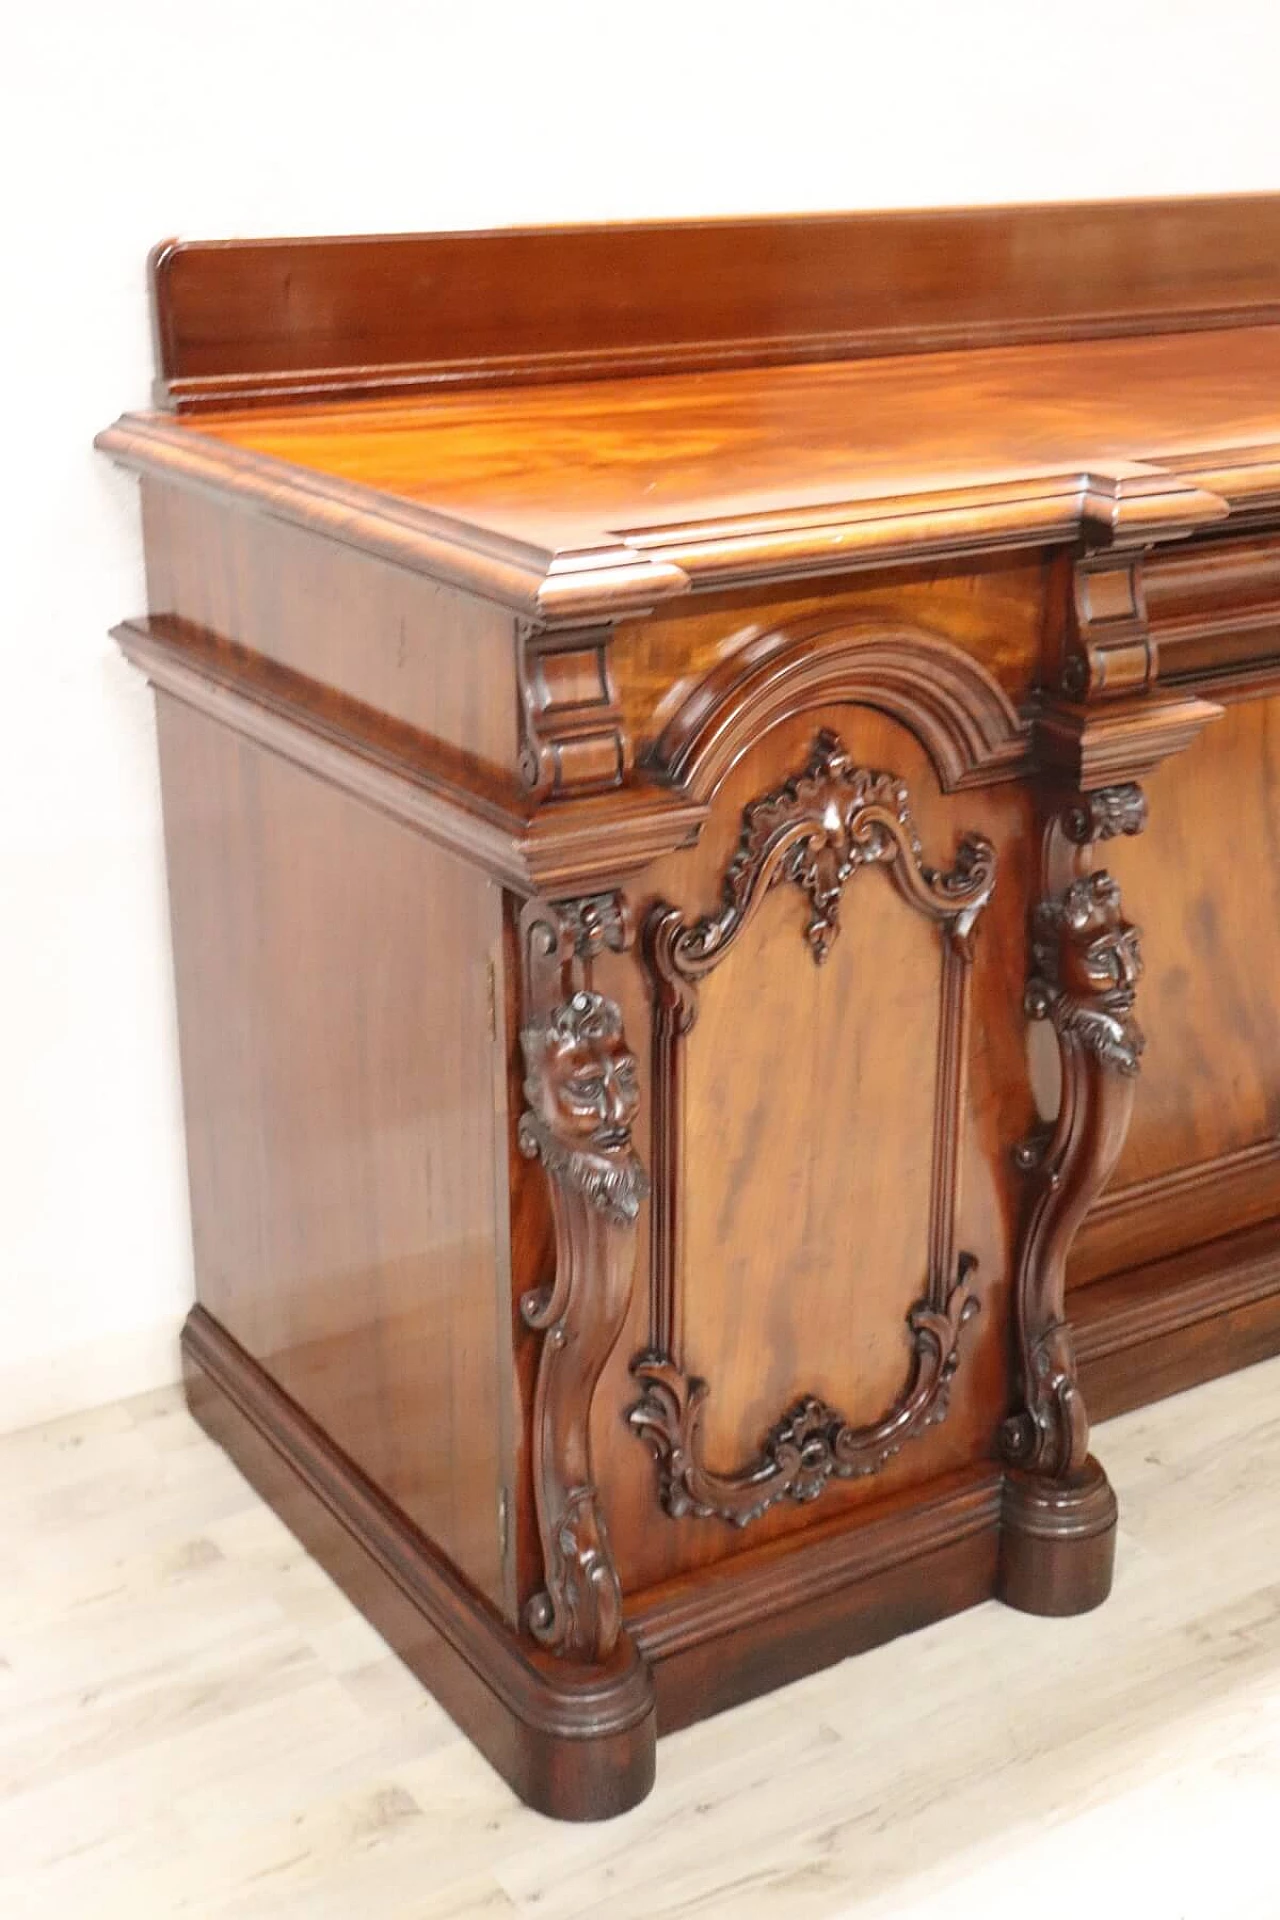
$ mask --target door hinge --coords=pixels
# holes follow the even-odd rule
[[[486,963],[486,996],[488,1025],[490,1038],[496,1041],[497,1035],[497,997],[496,964],[491,956]]]

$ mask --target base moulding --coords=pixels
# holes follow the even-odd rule
[[[1106,1595],[1114,1546],[1114,1502],[1099,1468],[1079,1495],[1030,1500],[996,1464],[982,1464],[832,1519],[635,1596],[627,1607],[624,1639],[608,1665],[588,1667],[557,1660],[517,1633],[203,1308],[195,1307],[182,1330],[184,1381],[191,1412],[525,1802],[557,1818],[606,1819],[638,1803],[653,1785],[656,1737],[996,1595],[1031,1612],[1083,1611]]]
[[[1280,1221],[1272,1220],[1086,1285],[1067,1295],[1084,1401],[1094,1421],[1118,1415],[1280,1353]]]

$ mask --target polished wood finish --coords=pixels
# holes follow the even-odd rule
[[[479,1589],[500,1606],[512,1593],[497,1516],[513,1473],[507,1402],[509,1253],[494,1197],[495,1138],[505,1133],[504,1079],[487,1020],[488,970],[501,964],[500,892],[484,875],[404,830],[388,832],[375,814],[165,695],[158,710],[177,993],[204,1016],[180,1026],[194,1242],[203,1305]]]
[[[1072,1297],[1071,1308],[1084,1399],[1095,1417],[1104,1418],[1187,1388],[1280,1352],[1280,1235],[1274,1218],[1109,1276]],[[1201,1217],[1201,1229],[1234,1217],[1214,1196]]]
[[[433,396],[427,399],[198,416],[129,415],[100,438],[105,451],[174,485],[210,489],[331,540],[398,562],[547,622],[579,623],[647,608],[687,593],[752,580],[785,580],[856,567],[1088,540],[1131,546],[1187,533],[1280,501],[1280,325],[1247,329],[684,375]],[[1232,405],[1224,412],[1217,379],[1224,363],[1233,367]]]
[[[1090,1610],[1110,1589],[1118,1513],[1089,1421],[1280,1347],[1280,1029],[1272,989],[1280,924],[1280,350],[1279,199],[166,249],[155,262],[164,390],[181,411],[125,417],[99,443],[141,474],[150,607],[117,637],[156,687],[200,1304],[184,1336],[193,1406],[524,1796],[565,1818],[604,1817],[648,1790],[655,1726],[673,1727],[990,1595],[1046,1616]]]
[[[925,867],[905,785],[894,775],[857,767],[835,732],[819,732],[807,767],[744,811],[741,835],[722,882],[720,909],[690,923],[678,908],[655,902],[646,923],[647,960],[655,989],[653,1072],[655,1200],[650,1338],[634,1369],[641,1396],[628,1418],[656,1454],[664,1510],[672,1517],[717,1517],[745,1527],[781,1499],[804,1503],[820,1497],[830,1482],[878,1474],[903,1446],[946,1417],[964,1327],[980,1309],[971,1282],[977,1261],[955,1249],[956,1166],[965,1102],[972,934],[996,882],[996,859],[990,841],[973,834],[962,840],[951,872]],[[755,1459],[731,1473],[715,1472],[700,1455],[708,1383],[690,1376],[682,1364],[684,1186],[691,1158],[684,1136],[684,1044],[697,1016],[700,985],[743,935],[771,889],[784,879],[802,888],[811,914],[803,933],[815,965],[826,964],[840,929],[841,895],[859,867],[884,866],[903,901],[939,926],[941,987],[933,1102],[936,1122],[928,1198],[927,1291],[909,1307],[910,1374],[886,1408],[866,1424],[854,1424],[819,1396],[805,1395],[774,1421]]]
[[[385,393],[453,384],[499,383],[910,352],[1026,339],[1083,338],[1254,322],[1260,310],[1280,316],[1280,212],[1274,199],[1246,196],[1232,202],[1193,200],[819,216],[451,234],[161,244],[151,258],[160,400],[185,408],[339,393]]]
[[[530,1650],[515,1639],[443,1556],[199,1306],[183,1328],[183,1353],[188,1405],[337,1581],[529,1804],[560,1818],[594,1820],[620,1813],[648,1791],[654,1774],[655,1700],[651,1675],[628,1644],[608,1666],[575,1667]]]
[[[672,1730],[982,1601],[997,1589],[1003,1478],[987,1466],[937,1479],[926,1493],[892,1496],[869,1509],[856,1529],[834,1522],[807,1528],[803,1557],[788,1551],[783,1541],[741,1552],[714,1572],[686,1575],[649,1589],[627,1617],[632,1638],[654,1674],[660,1733]]]

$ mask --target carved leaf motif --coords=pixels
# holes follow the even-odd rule
[[[530,1599],[525,1615],[529,1631],[540,1643],[556,1651],[598,1657],[615,1645],[622,1626],[620,1593],[604,1523],[593,1486],[580,1484],[569,1491],[550,1531],[545,1554],[546,1587]]]
[[[920,910],[937,919],[952,921],[957,938],[964,938],[995,884],[995,855],[990,843],[979,835],[966,835],[950,873],[927,867],[911,815],[907,787],[897,775],[858,767],[834,731],[821,730],[805,770],[745,808],[738,846],[724,877],[720,910],[690,924],[665,924],[660,949],[654,934],[660,922],[670,923],[672,908],[658,907],[651,918],[650,948],[660,972],[688,982],[700,978],[722,958],[765,894],[785,880],[803,889],[812,908],[806,936],[816,964],[824,963],[839,933],[839,912],[845,884],[861,866],[889,866],[900,891]]]
[[[815,1396],[805,1396],[786,1411],[769,1431],[755,1460],[726,1474],[707,1467],[701,1456],[701,1421],[709,1387],[660,1356],[644,1356],[633,1368],[644,1394],[628,1416],[633,1429],[646,1440],[658,1461],[661,1502],[673,1519],[688,1515],[720,1519],[742,1528],[783,1499],[802,1504],[817,1498],[831,1481],[874,1475],[909,1441],[946,1417],[951,1382],[959,1362],[959,1334],[980,1309],[969,1283],[977,1264],[969,1255],[961,1255],[956,1280],[941,1310],[929,1299],[916,1303],[909,1315],[914,1365],[906,1387],[884,1417],[869,1426],[854,1429],[839,1412]]]
[[[1088,1422],[1078,1384],[1074,1347],[1067,1324],[1055,1320],[1032,1345],[1027,1407],[1007,1419],[1001,1430],[1001,1449],[1012,1465],[1029,1466],[1059,1458],[1070,1461],[1085,1457],[1088,1446]]]
[[[1013,1292],[1022,1407],[1003,1423],[1000,1449],[1012,1466],[1061,1479],[1083,1470],[1088,1456],[1088,1424],[1065,1314],[1066,1263],[1077,1229],[1110,1176],[1125,1138],[1144,1041],[1132,1011],[1142,967],[1139,933],[1123,916],[1119,887],[1106,871],[1076,871],[1076,877],[1036,907],[1031,930],[1033,969],[1024,1000],[1030,1017],[1051,1021],[1059,1046],[1061,1085],[1057,1118],[1025,1142],[1014,1158],[1034,1183],[1034,1197],[1024,1223]],[[1139,831],[1146,807],[1136,786],[1084,798],[1063,815],[1064,839],[1078,847],[1119,832]]]
[[[546,1169],[556,1236],[555,1268],[551,1281],[523,1294],[521,1318],[541,1338],[531,1428],[532,1478],[544,1567],[544,1584],[524,1612],[529,1631],[543,1646],[567,1658],[597,1663],[610,1657],[622,1631],[621,1595],[592,1471],[590,1408],[595,1386],[624,1320],[631,1291],[635,1222],[648,1182],[632,1145],[631,1126],[640,1102],[635,1067],[617,1004],[586,987],[535,1011],[521,1030],[528,1106],[519,1123],[519,1146]],[[625,937],[626,918],[602,896],[538,918],[529,926],[555,963],[568,951]]]
[[[1147,800],[1142,788],[1134,781],[1083,794],[1064,811],[1063,827],[1068,839],[1081,846],[1123,835],[1135,836],[1143,832],[1147,819]]]

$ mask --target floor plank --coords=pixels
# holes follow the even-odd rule
[[[1122,1531],[1116,1593],[1088,1619],[1047,1623],[987,1605],[664,1741],[655,1793],[636,1813],[602,1827],[559,1827],[522,1807],[189,1419],[176,1393],[162,1393],[0,1439],[0,1913],[8,1920],[144,1920],[178,1914],[205,1920],[581,1920],[715,1916],[719,1920],[998,1920],[1033,1906],[1038,1920],[1135,1915],[1144,1920],[1278,1920],[1280,1860],[1271,1832],[1280,1809],[1280,1359],[1100,1427],[1095,1444],[1121,1495]]]

